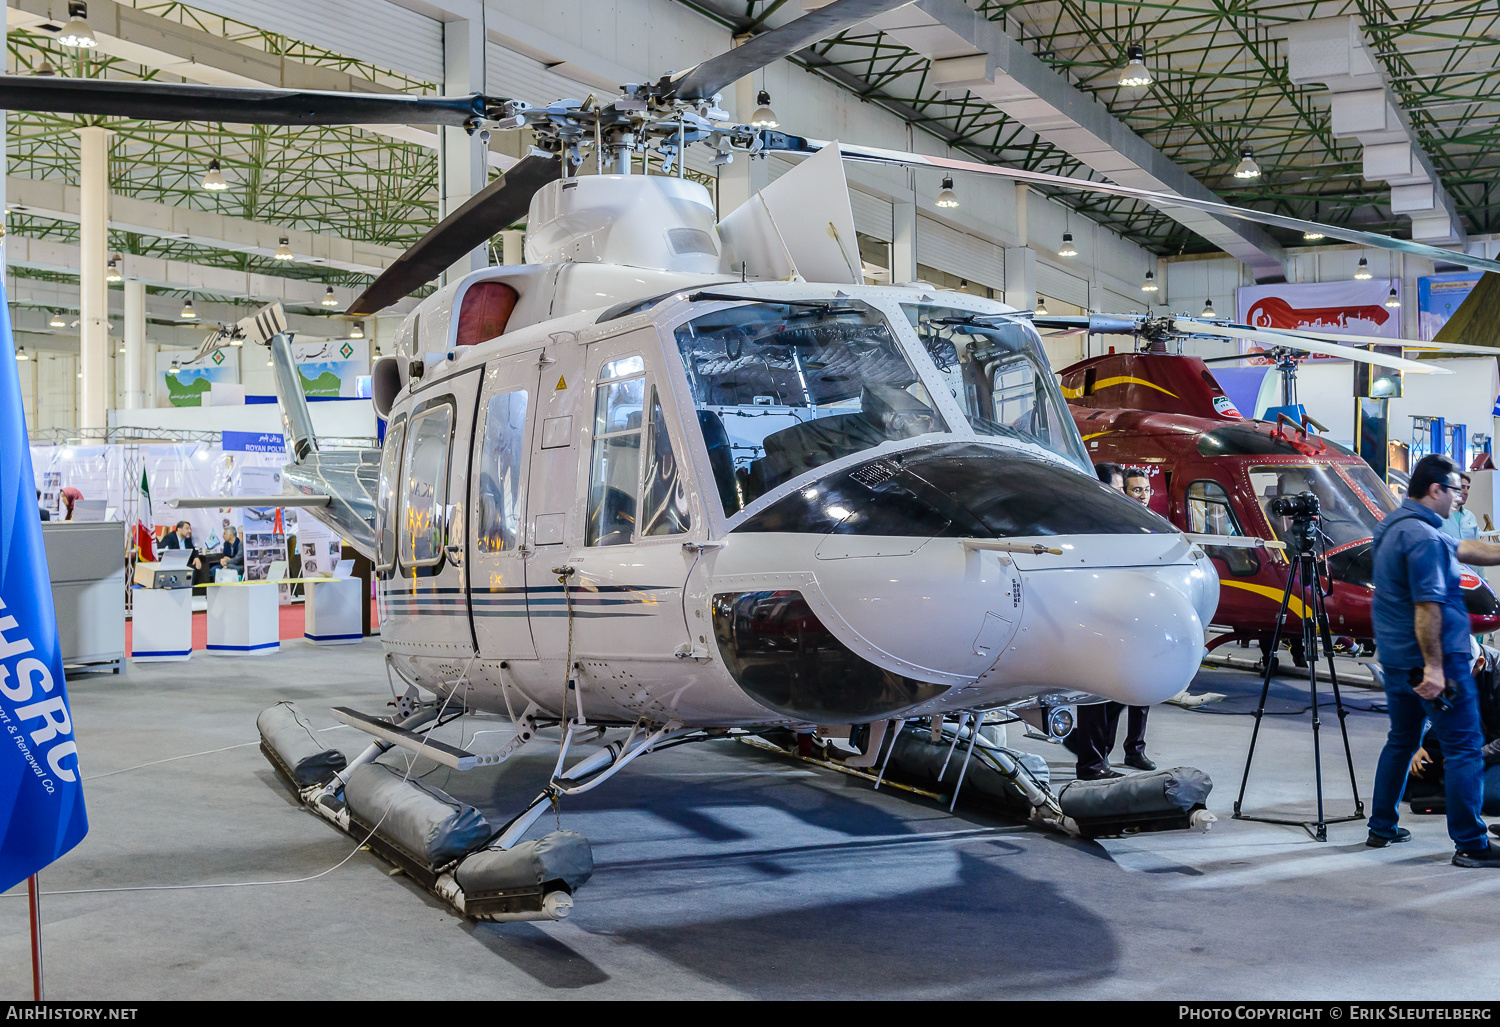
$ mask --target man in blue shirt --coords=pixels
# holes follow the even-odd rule
[[[1391,728],[1377,768],[1367,844],[1374,848],[1408,840],[1411,832],[1399,827],[1397,809],[1412,758],[1419,746],[1425,721],[1430,720],[1446,755],[1447,828],[1456,848],[1452,864],[1464,867],[1500,867],[1500,846],[1491,846],[1480,814],[1483,800],[1483,743],[1475,682],[1471,674],[1469,621],[1461,589],[1459,562],[1487,566],[1500,565],[1500,546],[1474,539],[1456,540],[1441,532],[1443,521],[1450,514],[1461,487],[1460,473],[1449,458],[1434,454],[1422,458],[1413,470],[1406,500],[1377,527],[1374,544],[1374,596],[1372,620],[1383,671]]]

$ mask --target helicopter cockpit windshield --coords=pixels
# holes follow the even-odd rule
[[[1319,499],[1322,532],[1327,536],[1327,546],[1330,551],[1348,544],[1372,538],[1379,522],[1398,507],[1395,499],[1373,471],[1365,464],[1307,464],[1252,465],[1248,470],[1250,483],[1269,523],[1280,532],[1284,521],[1270,512],[1269,501],[1276,496],[1290,496],[1306,491],[1314,493]]]
[[[935,366],[964,410],[975,434],[1011,438],[1040,445],[1092,473],[1092,466],[1039,341],[1029,327],[1009,320],[977,320],[974,311],[927,304],[902,304],[902,308]]]
[[[882,314],[867,304],[853,299],[833,300],[747,303],[703,314],[680,326],[675,333],[725,512],[733,514],[773,488],[809,470],[885,443],[949,430]]]

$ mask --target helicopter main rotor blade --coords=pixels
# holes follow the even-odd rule
[[[1453,373],[1447,369],[1402,358],[1356,348],[1312,340],[1296,334],[1272,329],[1256,329],[1249,326],[1235,325],[1222,326],[1198,325],[1189,319],[1179,319],[1179,323],[1194,324],[1193,329],[1183,333],[1192,336],[1205,336],[1229,340],[1243,338],[1269,345],[1376,365],[1413,373]],[[1241,360],[1263,354],[1243,354]]]
[[[155,121],[194,121],[293,126],[313,125],[326,126],[370,124],[423,124],[463,126],[498,113],[505,100],[479,95],[443,97],[219,86],[194,84],[0,75],[0,109],[118,117]]]
[[[1414,340],[1403,338],[1390,340],[1295,329],[1296,335],[1329,342],[1336,342],[1348,345],[1378,345],[1400,346],[1405,349],[1434,353],[1469,354],[1500,357],[1500,348],[1488,346]]]
[[[1299,219],[1224,203],[1106,183],[936,156],[840,143],[841,155],[848,160],[904,167],[928,167],[942,171],[977,174],[1072,191],[1120,196],[1141,201],[1159,208],[1187,208],[1231,218],[1303,232],[1320,232],[1327,237],[1361,245],[1406,253],[1430,259],[1500,273],[1500,261],[1392,237]],[[763,134],[765,151],[811,155],[831,142],[768,131]]]
[[[355,301],[345,313],[359,315],[371,315],[397,301],[434,279],[464,254],[482,244],[526,213],[532,196],[545,185],[561,176],[561,161],[557,158],[532,155],[523,159],[435,226],[396,260]]]
[[[667,81],[665,98],[706,99],[721,91],[731,83],[821,40],[828,38],[871,18],[909,4],[914,0],[837,0],[787,23],[758,35],[742,45],[690,68]]]

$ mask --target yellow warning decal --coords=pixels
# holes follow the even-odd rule
[[[567,390],[567,387],[564,376],[560,376],[555,391]]]

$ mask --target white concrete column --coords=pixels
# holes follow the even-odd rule
[[[896,284],[916,281],[918,277],[917,232],[917,208],[915,202],[896,201],[892,203],[893,231],[891,249],[891,283]]]
[[[1005,302],[1020,310],[1033,310],[1036,304],[1036,253],[1028,247],[1006,247],[1004,251],[1006,288],[1005,293]]]
[[[440,128],[440,219],[456,210],[489,181],[485,146],[478,133],[471,135],[463,127],[444,127]],[[485,90],[485,36],[483,3],[475,3],[468,19],[447,22],[443,26],[444,50],[444,75],[442,90],[445,95],[464,95]],[[453,264],[443,279],[449,281],[490,265],[487,247],[481,245]]]
[[[1030,188],[1029,184],[1022,182],[1017,182],[1015,188],[1017,239],[1018,245],[1022,247],[1029,247],[1029,204]]]
[[[107,256],[108,149],[109,130],[97,126],[78,129],[80,140],[80,365],[82,372],[78,426],[85,428],[106,428],[109,404],[108,329],[108,284],[105,277]]]
[[[144,404],[141,390],[143,351],[146,333],[145,284],[139,281],[129,280],[124,283],[124,320],[123,331],[125,351],[123,355],[124,375],[124,405],[126,409],[138,409]]]
[[[505,265],[516,265],[525,263],[524,248],[524,232],[517,230],[506,230],[501,233],[502,237],[502,247],[501,262]]]

